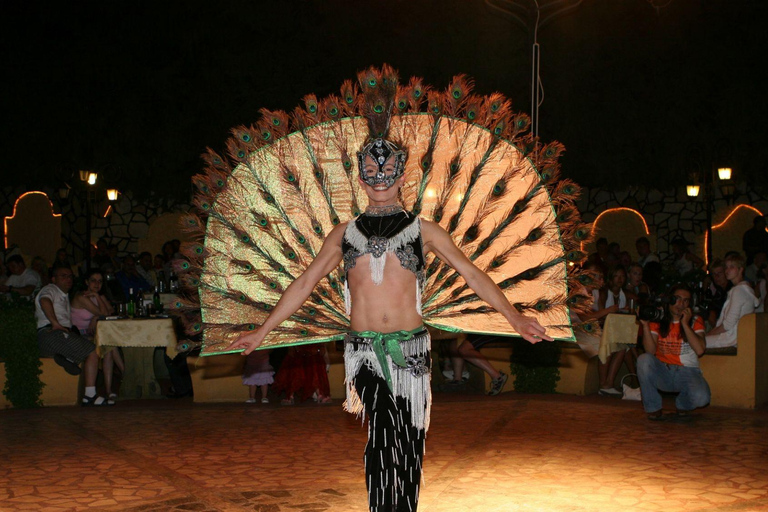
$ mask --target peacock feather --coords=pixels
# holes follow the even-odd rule
[[[537,319],[555,339],[575,340],[568,309],[589,309],[591,274],[574,270],[585,256],[579,249],[589,236],[589,226],[581,222],[575,203],[581,189],[573,182],[559,179],[562,144],[543,144],[528,133],[530,121],[526,115],[512,112],[510,101],[502,95],[475,96],[472,79],[460,74],[442,91],[428,87],[418,77],[401,86],[397,72],[388,66],[360,71],[356,81],[346,80],[338,93],[321,99],[308,94],[292,113],[262,109],[255,125],[234,127],[224,156],[209,149],[203,156],[206,171],[194,177],[196,214],[186,215],[183,228],[197,236],[183,248],[187,259],[177,265],[189,293],[173,305],[186,321],[189,334],[204,333],[204,354],[218,354],[242,332],[256,329],[270,313],[288,285],[307,268],[333,227],[356,217],[367,206],[367,197],[357,181],[356,152],[372,137],[387,137],[408,150],[403,206],[446,229],[460,249],[496,282],[516,309]],[[422,297],[424,323],[448,331],[516,335],[503,317],[478,298],[458,273],[430,254],[426,262],[426,279]],[[262,347],[320,342],[342,338],[348,326],[343,297],[344,276],[338,268],[321,280],[305,304],[266,338]],[[592,333],[596,326],[585,323],[584,330]]]

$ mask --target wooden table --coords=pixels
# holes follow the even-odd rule
[[[171,358],[175,357],[177,341],[172,319],[167,318],[100,320],[96,325],[95,343],[99,354],[103,355],[107,347],[121,347],[124,356],[125,370],[120,388],[120,398],[162,398],[160,386],[156,378],[153,364],[155,347],[165,347],[167,355]]]
[[[608,359],[612,353],[627,349],[637,343],[638,325],[635,315],[629,314],[614,314],[607,315],[602,331],[602,335],[598,351],[598,357],[603,364],[607,363]]]

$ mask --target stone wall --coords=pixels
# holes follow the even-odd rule
[[[588,222],[594,221],[600,213],[610,208],[625,207],[635,209],[643,215],[656,240],[657,250],[662,258],[669,256],[671,240],[680,235],[691,241],[700,239],[706,229],[706,213],[703,198],[687,198],[683,189],[673,190],[661,190],[636,187],[615,192],[604,188],[585,189],[578,204],[584,220]],[[130,193],[125,193],[114,203],[112,212],[106,217],[102,216],[108,204],[106,200],[96,202],[92,218],[92,238],[94,242],[103,237],[110,243],[117,244],[120,255],[138,252],[140,239],[146,237],[152,220],[165,213],[189,211],[190,205],[149,198],[145,201],[136,201]],[[67,200],[60,199],[55,190],[43,188],[53,203],[55,212],[62,214],[62,246],[66,248],[75,262],[84,259],[85,235],[85,211],[83,197],[73,192]],[[768,198],[744,184],[737,186],[737,193],[734,204],[749,204],[768,214]],[[14,203],[17,197],[26,191],[23,187],[5,187],[0,189],[0,216],[12,216]],[[720,222],[733,208],[717,191],[714,206],[713,223]],[[622,247],[628,250],[634,255],[634,247]]]
[[[150,198],[144,201],[136,201],[129,192],[121,195],[112,205],[112,209],[105,218],[104,214],[110,204],[106,199],[93,201],[92,214],[91,239],[93,243],[103,238],[110,244],[116,244],[120,256],[137,252],[139,248],[139,240],[145,238],[154,219],[167,212],[186,212],[190,208],[189,204]],[[54,211],[61,214],[62,247],[66,248],[72,261],[77,262],[84,260],[86,243],[86,209],[84,193],[71,192],[67,199],[60,198],[55,190],[43,187],[38,189],[46,193],[54,206]],[[27,190],[21,187],[2,187],[0,191],[0,217],[12,216],[15,200]],[[183,238],[180,233],[175,238]]]
[[[697,249],[704,251],[701,243],[706,229],[706,208],[702,192],[698,198],[688,198],[683,188],[672,190],[663,190],[634,187],[625,190],[615,191],[602,188],[584,189],[578,205],[584,221],[593,222],[599,214],[612,208],[621,207],[632,208],[642,214],[656,242],[656,248],[662,260],[670,256],[671,251],[670,242],[678,236],[700,245]],[[735,198],[730,205],[716,189],[714,204],[713,225],[723,221],[730,212],[739,204],[752,205],[764,213],[768,213],[768,196],[761,194],[743,182],[737,186]],[[635,256],[635,247],[622,247]],[[729,248],[741,252],[741,246]]]

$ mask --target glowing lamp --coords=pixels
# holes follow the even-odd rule
[[[109,200],[109,201],[113,201],[117,200],[119,193],[118,189],[110,188],[108,189],[107,190],[107,196]]]
[[[725,168],[719,168],[718,171],[718,176],[720,180],[726,181],[731,179],[732,173],[732,169],[727,167],[723,167]]]
[[[81,181],[88,181],[89,175],[90,174],[89,171],[85,170],[80,170],[79,173],[79,177]]]
[[[686,192],[688,197],[697,197],[699,194],[700,190],[700,186],[698,185],[688,185],[686,188]]]
[[[87,179],[87,183],[90,185],[95,185],[96,181],[97,181],[98,175],[96,172],[89,172],[88,175]]]

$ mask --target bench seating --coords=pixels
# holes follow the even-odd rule
[[[744,316],[740,319],[738,327],[738,347],[735,354],[730,350],[707,351],[700,361],[700,366],[711,390],[711,405],[728,407],[752,409],[768,404],[768,313],[757,313]]]

